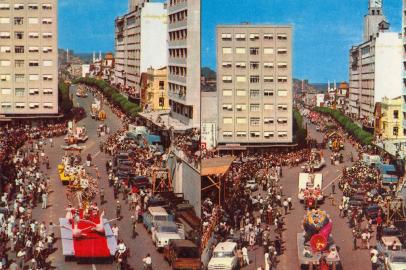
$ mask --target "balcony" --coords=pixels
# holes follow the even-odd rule
[[[187,1],[182,2],[175,5],[169,6],[168,7],[168,14],[173,14],[183,10],[187,9]]]
[[[406,128],[406,120],[403,120],[403,128]]]
[[[402,107],[404,108],[402,108],[405,113],[406,111],[406,103],[403,103]]]
[[[184,77],[176,75],[169,74],[168,79],[170,81],[178,83],[185,85],[186,85],[186,77]]]
[[[186,67],[187,63],[187,61],[186,63],[187,58],[178,58],[170,57],[168,63],[169,66],[174,65],[179,66]]]
[[[187,27],[187,20],[183,20],[185,21],[181,21],[173,23],[169,23],[168,29],[169,31],[181,29],[186,29]]]

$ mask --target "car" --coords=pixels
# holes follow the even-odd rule
[[[406,252],[404,251],[394,254],[392,254],[385,258],[385,266],[387,270],[405,270],[406,268]]]
[[[208,270],[234,270],[238,269],[239,265],[238,266],[237,249],[237,243],[235,242],[220,242],[214,249],[213,254],[208,264]]]
[[[383,214],[382,208],[379,205],[375,204],[371,204],[373,205],[366,206],[364,209],[364,212],[367,219],[372,219],[373,222],[377,222],[376,221],[378,215],[378,213],[380,210]]]
[[[390,255],[399,253],[402,249],[402,245],[400,239],[396,236],[382,236],[380,240],[377,242],[376,247],[377,251],[381,254],[383,254],[386,258]]]
[[[364,207],[366,205],[365,196],[361,195],[354,195],[352,196],[351,196],[348,202],[348,205],[351,207]]]
[[[143,213],[143,223],[148,232],[150,232],[152,227],[154,226],[156,222],[169,221],[173,221],[173,216],[169,214],[168,213],[163,207],[148,207],[147,211]]]
[[[155,245],[158,251],[162,250],[165,246],[169,244],[169,240],[176,239],[185,239],[184,232],[184,228],[182,224],[178,224],[172,221],[159,221],[154,224],[153,229],[151,229],[151,235],[152,241]]]
[[[152,186],[148,177],[144,176],[135,176],[131,175],[129,178],[129,184],[131,187],[135,187],[138,189],[142,189],[151,188]]]
[[[164,249],[164,257],[169,263],[172,267],[172,269],[182,269],[201,270],[201,263],[200,258],[199,247],[189,240],[181,240],[175,239],[169,241],[168,245]]]
[[[255,180],[248,180],[246,183],[245,188],[247,189],[251,189],[249,190],[254,191],[258,190],[258,185]]]

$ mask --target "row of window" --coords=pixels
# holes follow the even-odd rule
[[[23,25],[24,23],[24,17],[14,17],[14,21],[13,19],[14,25]],[[39,18],[35,17],[32,17],[28,18],[28,23],[31,24],[39,24],[40,20]],[[51,25],[53,22],[52,18],[43,18],[42,20],[41,18],[41,23],[44,25]],[[0,24],[10,24],[11,20],[9,17],[0,17]]]
[[[27,92],[25,88],[15,88],[14,91],[14,95],[17,96],[24,96]],[[32,96],[38,95],[40,94],[40,90],[37,88],[29,88],[28,90],[28,94]],[[4,95],[11,95],[13,91],[9,88],[2,88],[1,90],[1,94]],[[45,95],[53,95],[53,89],[51,88],[46,88],[42,90],[42,94]]]
[[[244,33],[238,33],[234,35],[235,40],[238,41],[244,41],[247,39],[247,35]],[[222,33],[221,37],[223,41],[232,41],[233,37],[234,36],[230,33]],[[250,33],[249,36],[249,40],[253,41],[257,41],[260,40],[261,35],[257,33]],[[274,34],[270,33],[267,33],[262,35],[263,40],[265,41],[269,41],[274,39]],[[276,34],[277,41],[278,40],[287,40],[289,35],[282,33],[278,34]]]
[[[187,21],[187,15],[188,17],[187,10],[186,8],[185,10],[183,10],[173,14],[171,14],[168,16],[170,24],[178,22]]]
[[[261,90],[257,89],[249,89],[250,97],[253,97],[251,98],[259,97],[262,95],[265,97],[270,97],[274,96],[274,90],[268,89],[264,89],[261,94]],[[237,89],[235,95],[238,96],[243,97],[247,96],[247,90],[243,89]],[[277,91],[277,96],[281,97],[285,97],[288,95],[288,91],[283,89]],[[232,90],[228,89],[224,89],[226,90],[223,90],[223,96],[233,96],[233,94]]]
[[[262,49],[264,55],[267,55],[274,54],[275,50],[275,48],[270,47],[266,47]],[[249,50],[249,54],[252,55],[259,55],[260,53],[260,48],[258,47],[250,47]],[[247,48],[243,47],[236,47],[234,51],[235,51],[236,54],[246,54],[247,50]],[[233,52],[233,48],[229,47],[223,47],[222,49],[222,53],[225,54],[232,54]],[[288,51],[286,48],[277,48],[276,52],[277,52],[278,55],[286,55]]]
[[[39,4],[38,4],[30,3],[32,4],[27,4],[28,11],[29,10],[39,10],[40,6]],[[10,10],[11,6],[9,3],[0,3],[0,10]],[[43,10],[52,10],[53,7],[52,4],[45,3],[41,5],[42,9]],[[24,10],[25,6],[25,5],[21,3],[17,3],[15,4],[14,5],[14,10]]]
[[[174,31],[170,31],[169,34],[169,39],[170,41],[185,40],[187,39],[187,29],[182,29],[180,30]]]
[[[242,75],[239,75],[235,76],[235,81],[240,83],[244,83],[247,82],[247,76]],[[260,81],[260,76],[258,75],[251,75],[249,78],[249,82],[252,83],[259,83]],[[222,82],[225,83],[232,83],[233,81],[233,76],[227,75],[223,76],[222,77]],[[272,76],[263,76],[263,82],[266,83],[270,83],[274,82],[274,77]],[[278,76],[277,78],[277,82],[280,83],[286,83],[289,81],[288,80],[287,76]]]
[[[266,139],[274,138],[276,132],[277,134],[278,138],[284,138],[288,137],[288,132],[286,131],[277,131],[279,132],[269,131],[264,131],[263,133],[263,137]],[[259,131],[249,131],[251,132],[243,131],[237,131],[236,133],[236,137],[239,138],[247,138],[247,134],[249,133],[251,138],[258,138],[261,136],[261,132]],[[233,132],[231,131],[223,131],[223,138],[232,138],[233,136]]]
[[[28,62],[28,66],[31,67],[36,67],[40,66],[40,61],[34,60],[29,60]],[[25,67],[25,61],[23,60],[14,60],[14,67]],[[0,67],[10,67],[11,65],[11,61],[9,60],[0,60]],[[43,60],[42,62],[42,66],[46,67],[50,67],[53,66],[53,61],[51,60]]]
[[[170,58],[187,58],[187,49],[185,48],[179,48],[177,49],[169,49],[169,54]]]
[[[26,78],[25,74],[16,74],[14,75],[16,83],[17,82],[24,82]],[[2,82],[6,82],[11,81],[11,75],[9,74],[1,74],[0,77],[0,81]],[[40,80],[41,76],[37,74],[32,74],[28,75],[28,80],[31,81],[36,81]],[[45,81],[52,81],[53,79],[53,75],[47,74],[43,75],[42,76],[42,80]]]
[[[188,1],[186,0],[169,0],[169,5],[172,6],[177,5]]]
[[[256,126],[261,125],[261,118],[259,117],[250,117],[249,120],[251,126]],[[247,117],[236,117],[235,119],[235,123],[238,124],[247,124]],[[268,117],[264,117],[263,122],[264,125],[270,125],[274,124],[274,118]],[[223,117],[223,124],[233,124],[233,118],[231,117]],[[283,125],[288,123],[288,119],[286,118],[278,118],[277,121],[278,124]]]
[[[260,65],[260,62],[256,61],[250,61],[249,64],[249,68],[254,70],[259,69]],[[234,64],[236,68],[241,69],[246,69],[247,65],[247,63],[245,62],[235,62]],[[265,69],[269,69],[274,68],[274,63],[272,62],[265,62],[264,61],[263,66]],[[276,66],[280,69],[286,69],[288,66],[286,62],[278,62]],[[232,62],[223,62],[222,65],[222,67],[226,69],[234,67]]]
[[[11,37],[11,33],[9,32],[0,32],[0,39],[10,39]],[[40,35],[38,32],[29,32],[28,34],[28,38],[33,39],[38,39]],[[14,32],[14,35],[15,39],[23,39],[24,37],[24,32]],[[42,38],[46,38],[47,39],[52,38],[53,34],[48,32],[44,32],[43,34],[42,32]]]
[[[11,47],[9,46],[0,46],[0,53],[11,53]],[[14,53],[24,53],[25,51],[25,46],[14,46]],[[28,46],[28,52],[31,53],[37,53],[40,51],[39,47],[33,46]],[[45,53],[51,53],[53,52],[53,48],[48,46],[44,46],[43,48],[42,46],[42,52]]]
[[[1,109],[4,110],[11,109],[12,107],[12,103],[10,102],[2,102],[1,105]],[[15,104],[15,108],[18,109],[24,109],[27,107],[27,103],[21,102],[16,102]],[[33,109],[39,109],[40,107],[40,103],[39,103],[31,102],[33,103],[28,103],[28,108]],[[52,109],[53,107],[53,103],[45,102],[47,103],[42,103],[42,108],[47,109]]]
[[[188,76],[187,75],[187,69],[186,67],[170,66],[169,67],[169,73],[170,75],[174,75],[184,77]]]
[[[255,103],[251,103],[250,105],[249,103],[250,111],[253,112],[257,112],[261,111],[261,104]],[[236,111],[246,111],[247,109],[247,104],[236,104],[235,107]],[[229,104],[225,103],[222,105],[223,111],[233,111],[233,107],[232,104]],[[278,111],[288,111],[288,105],[284,104],[278,104],[277,107]],[[263,109],[266,110],[273,110],[275,109],[275,105],[273,104],[263,104]]]

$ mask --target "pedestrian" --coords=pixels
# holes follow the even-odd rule
[[[86,166],[89,167],[91,166],[92,158],[92,157],[90,153],[87,155],[86,162]]]
[[[143,258],[142,262],[143,260],[143,269],[146,270],[152,270],[152,259],[150,255],[151,254],[148,254]]]
[[[104,190],[103,186],[100,190],[100,205],[104,204],[105,198]]]
[[[357,236],[355,232],[353,232],[353,250],[356,250],[357,248]]]
[[[286,216],[288,212],[288,208],[289,204],[286,199],[284,199],[283,204],[285,214]]]
[[[48,195],[46,191],[45,190],[42,194],[42,209],[46,209],[47,207],[47,203]]]
[[[119,201],[117,201],[116,206],[116,217],[117,219],[121,219],[121,206]]]
[[[380,266],[378,260],[379,262],[378,255],[376,253],[372,253],[371,256],[371,258],[372,270],[378,270]]]
[[[287,199],[289,206],[289,210],[292,210],[292,205],[293,207],[292,203],[292,199],[293,198],[289,197]]]
[[[336,187],[334,182],[333,182],[331,187],[332,193],[333,194],[335,194],[335,189]]]
[[[118,224],[114,224],[112,228],[112,232],[118,242],[119,233],[119,229],[117,225]]]
[[[248,250],[246,246],[245,246],[242,248],[243,260],[244,265],[249,265],[250,263],[248,255]]]
[[[265,268],[263,269],[268,270],[270,270],[270,263],[271,265],[270,261],[270,257],[268,252],[267,251],[264,255],[265,263]]]

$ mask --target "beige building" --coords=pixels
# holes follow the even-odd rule
[[[385,140],[393,140],[404,139],[405,135],[403,131],[403,120],[402,101],[403,97],[400,96],[393,99],[384,98],[380,104],[379,117],[378,116],[379,122],[377,126],[377,130],[376,134],[380,139]]]
[[[141,100],[144,109],[146,107],[150,110],[156,111],[161,110],[169,110],[169,102],[167,88],[167,66],[162,68],[158,69],[149,68],[147,72],[147,84],[146,91],[145,95],[140,95],[146,98]]]
[[[259,146],[292,143],[292,26],[260,25],[240,24],[242,25],[221,25],[217,27],[217,82],[218,104],[218,145],[237,144],[251,146]]]
[[[4,117],[28,117],[46,115],[50,116],[58,113],[58,78],[57,15],[57,4],[55,0],[40,0],[32,1],[24,0],[18,1],[0,0],[0,115]]]
[[[194,0],[168,0],[168,46],[169,50],[168,67],[168,88],[170,103],[172,117],[191,127],[200,127],[200,1]]]

